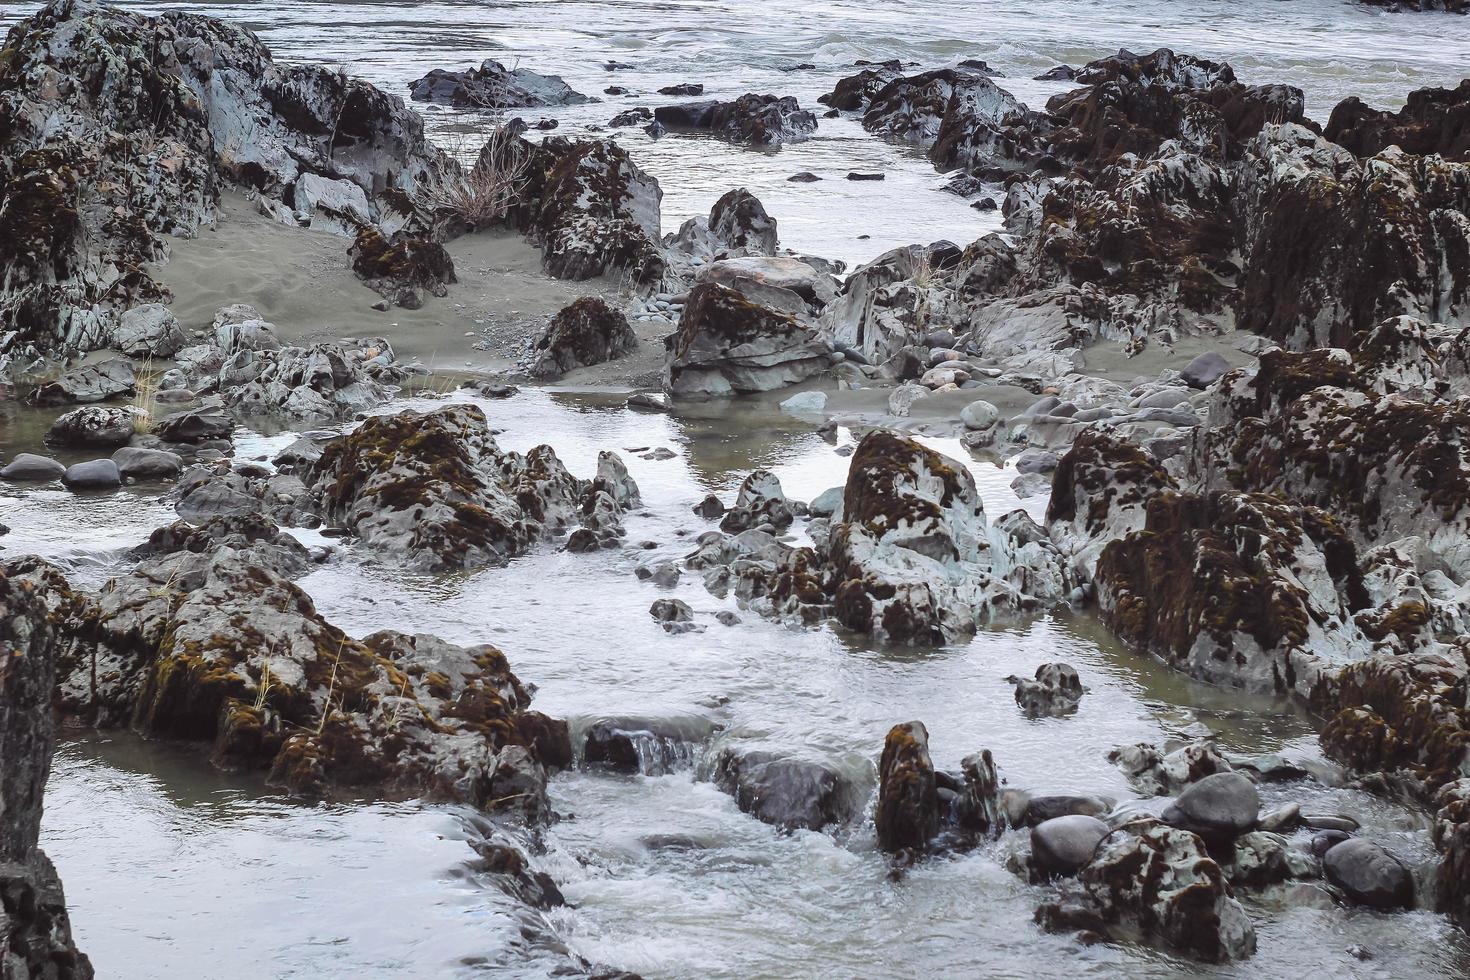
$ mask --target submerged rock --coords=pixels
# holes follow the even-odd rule
[[[586,726],[582,742],[584,763],[591,768],[606,769],[621,773],[654,776],[665,775],[678,769],[692,767],[696,748],[713,734],[715,726],[706,719],[694,717],[652,718],[622,716],[596,719]]]
[[[595,101],[573,90],[560,76],[545,76],[525,68],[507,69],[494,59],[487,59],[478,67],[461,71],[433,70],[409,85],[412,100],[430,102],[459,108],[488,110],[572,105]]]
[[[1036,670],[1034,679],[1027,679],[1014,676],[1008,677],[1007,681],[1015,686],[1015,700],[1027,718],[1064,715],[1075,711],[1085,691],[1076,670],[1067,664],[1058,663],[1041,664]]]
[[[788,830],[802,829],[819,831],[831,826],[841,826],[855,818],[861,805],[858,789],[849,778],[831,765],[783,756],[769,752],[726,747],[720,753],[714,765],[713,781],[733,796],[739,808],[764,822]]]

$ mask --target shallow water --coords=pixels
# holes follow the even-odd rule
[[[472,875],[462,809],[401,804],[302,805],[258,785],[211,773],[199,752],[116,733],[64,742],[48,799],[44,841],[66,881],[79,941],[106,976],[548,976],[567,962],[559,943],[588,961],[660,977],[1126,976],[1295,976],[1324,964],[1344,976],[1456,976],[1470,971],[1470,944],[1440,917],[1254,908],[1261,952],[1241,967],[1209,968],[1127,945],[1090,947],[1038,931],[1030,916],[1047,891],[1025,884],[1003,866],[1016,835],[967,855],[931,860],[895,881],[873,843],[870,818],[843,834],[782,834],[742,813],[694,767],[657,777],[570,772],[552,780],[553,805],[564,818],[546,831],[536,865],[556,878],[571,906],[530,914]],[[736,605],[709,596],[692,574],[670,592],[633,577],[639,560],[684,554],[706,524],[689,510],[707,491],[728,497],[751,467],[772,468],[793,497],[806,499],[842,480],[848,461],[805,424],[754,400],[685,417],[630,413],[612,396],[527,391],[507,401],[478,401],[511,449],[549,440],[574,473],[591,474],[598,449],[619,448],[643,491],[645,508],[628,519],[628,547],[580,556],[540,547],[507,567],[454,576],[417,575],[348,548],[301,582],[327,617],[359,635],[389,626],[502,646],[520,677],[537,685],[536,707],[580,725],[602,715],[700,716],[721,727],[706,753],[735,738],[838,763],[870,791],[883,737],[891,724],[917,717],[929,726],[936,764],[950,768],[978,748],[991,748],[1010,786],[1132,797],[1106,751],[1206,724],[1229,750],[1319,760],[1312,720],[1288,705],[1213,691],[1121,650],[1088,615],[1055,615],[985,631],[970,642],[930,651],[884,648],[825,628],[795,631],[746,613],[734,628],[715,623],[713,613]],[[72,499],[25,497],[7,546],[81,564],[94,583],[117,563],[116,543],[140,541],[163,517],[146,489]],[[1355,792],[1298,784],[1265,792],[1267,804],[1308,797],[1314,810],[1350,812],[1426,874],[1433,858],[1421,816]],[[1056,658],[1076,665],[1090,691],[1073,717],[1025,721],[1002,678]],[[654,598],[670,593],[689,601],[705,632],[669,637],[646,612]],[[970,464],[993,517],[1017,505],[1007,470],[978,460]],[[240,457],[268,456],[292,437],[239,433]],[[652,462],[625,450],[664,446],[677,458]],[[1362,963],[1346,949],[1365,945],[1376,959]],[[953,440],[925,439],[962,459]]]
[[[189,10],[237,21],[256,31],[279,59],[339,65],[399,95],[431,68],[465,68],[489,56],[511,65],[562,75],[578,91],[604,99],[600,104],[521,112],[529,120],[557,118],[560,134],[579,135],[627,108],[681,101],[655,92],[677,82],[702,82],[706,97],[732,98],[749,91],[796,96],[808,109],[860,60],[899,59],[929,68],[978,57],[1006,76],[997,82],[1037,109],[1068,84],[1032,81],[1033,76],[1062,63],[1078,65],[1124,48],[1143,51],[1162,46],[1230,63],[1247,83],[1287,82],[1304,89],[1309,115],[1323,123],[1338,100],[1355,94],[1371,105],[1396,109],[1413,88],[1457,84],[1470,57],[1470,18],[1451,15],[1395,15],[1346,0],[1131,0],[1102,4],[1079,0],[985,0],[960,4],[935,0],[827,0],[790,8],[756,0],[663,0],[659,2],[564,0],[430,3],[284,1],[271,2],[121,3],[144,11]],[[664,231],[703,213],[731,187],[747,186],[777,219],[785,247],[850,262],[865,261],[897,245],[946,239],[964,244],[999,228],[999,215],[974,212],[965,201],[939,190],[945,181],[919,153],[869,137],[855,121],[821,119],[816,138],[770,153],[734,147],[703,137],[671,135],[655,142],[638,129],[609,130],[664,187]],[[419,105],[441,139],[479,148],[483,119]],[[35,3],[0,2],[0,26],[35,8]],[[884,182],[854,183],[843,179],[849,170],[884,171]],[[786,178],[805,169],[825,178],[818,184],[791,184]],[[608,85],[626,86],[632,95],[604,96]],[[601,67],[611,59],[634,67],[610,72]],[[805,62],[816,70],[782,71]]]
[[[693,768],[659,777],[564,773],[550,787],[561,821],[548,829],[537,863],[563,887],[571,907],[531,917],[473,874],[463,810],[407,804],[300,805],[255,784],[213,774],[196,750],[115,735],[70,738],[61,746],[48,800],[44,842],[63,873],[79,942],[106,977],[545,976],[567,966],[558,941],[589,961],[660,977],[1131,976],[1470,976],[1470,942],[1435,915],[1252,908],[1261,952],[1246,964],[1215,969],[1130,946],[1086,946],[1038,931],[1030,915],[1044,895],[1003,868],[1011,838],[967,855],[930,861],[894,881],[873,846],[870,820],[843,835],[781,834],[743,814]],[[1014,787],[1131,796],[1106,750],[1205,723],[1229,750],[1319,760],[1313,720],[1284,704],[1238,697],[1195,684],[1120,649],[1090,616],[1055,615],[983,632],[970,642],[932,651],[881,648],[826,628],[797,632],[746,614],[738,627],[719,626],[713,613],[736,605],[710,597],[692,574],[670,592],[634,579],[637,562],[683,555],[706,525],[689,510],[708,491],[728,498],[752,467],[770,467],[801,500],[842,482],[848,462],[806,425],[757,400],[676,417],[627,412],[618,397],[528,390],[512,400],[480,403],[512,449],[549,441],[576,474],[590,475],[599,449],[620,449],[647,503],[627,521],[629,548],[578,556],[543,547],[506,567],[458,576],[421,576],[349,549],[302,581],[326,616],[358,635],[389,626],[500,644],[544,711],[583,723],[604,714],[696,715],[720,725],[720,735],[836,761],[868,785],[887,728],[915,717],[927,723],[939,766],[988,747]],[[293,3],[134,4],[141,9],[190,9],[238,20],[258,31],[281,59],[338,63],[396,92],[433,67],[461,67],[486,56],[554,73],[589,95],[615,83],[645,94],[676,81],[701,81],[715,98],[756,91],[795,95],[808,107],[860,58],[940,64],[981,57],[1008,76],[1000,82],[1035,106],[1066,86],[1028,80],[1055,64],[1162,45],[1231,62],[1246,81],[1299,84],[1319,121],[1347,94],[1392,108],[1413,88],[1457,82],[1470,51],[1470,18],[1384,14],[1349,2],[1258,0],[984,3],[879,0],[806,4],[796,13],[752,0],[705,2]],[[870,137],[854,122],[822,120],[816,139],[767,154],[696,138],[615,131],[663,186],[665,231],[741,184],[765,201],[788,247],[856,262],[910,241],[970,241],[997,225],[939,189],[944,179],[917,153]],[[95,587],[121,565],[121,553],[173,516],[156,485],[85,495],[0,484],[3,553],[43,553]],[[1311,796],[1315,810],[1351,812],[1425,873],[1432,858],[1421,816],[1355,792],[1299,784],[1266,791],[1266,804]],[[1076,665],[1091,690],[1072,718],[1023,720],[1002,678],[1059,658]],[[1045,499],[1016,500],[1010,472],[978,460],[971,465],[992,516],[1021,505],[1040,518]],[[549,112],[573,136],[631,106],[671,100],[638,95]],[[706,631],[669,637],[647,615],[648,604],[667,593],[687,600]],[[0,454],[34,448],[47,420],[31,413],[0,419]],[[292,437],[240,432],[237,456],[268,457]],[[429,110],[433,131],[447,141],[482,120]],[[847,183],[847,170],[884,170],[884,183]],[[626,450],[667,446],[677,458],[652,462]],[[0,1],[0,25],[35,7]],[[803,169],[829,178],[806,186],[785,181]],[[936,449],[967,459],[954,439],[930,438]],[[598,66],[611,57],[636,67],[610,74]]]

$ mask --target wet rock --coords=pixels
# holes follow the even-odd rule
[[[846,180],[857,182],[874,182],[886,180],[886,175],[878,172],[868,172],[850,171],[846,176]]]
[[[822,178],[810,172],[800,172],[787,178],[788,182],[805,183],[812,183],[820,181]]]
[[[1351,835],[1341,830],[1325,830],[1313,835],[1310,842],[1310,848],[1313,855],[1319,858],[1325,857],[1328,851],[1340,844],[1351,839]]]
[[[1259,796],[1253,783],[1242,774],[1228,772],[1209,775],[1189,785],[1164,812],[1163,819],[1174,826],[1191,831],[1207,841],[1226,841],[1242,835],[1256,826],[1259,810]]]
[[[1130,784],[1145,795],[1172,795],[1207,776],[1232,771],[1232,767],[1211,741],[1194,741],[1167,752],[1147,743],[1140,743],[1115,749],[1109,753],[1108,759],[1123,771]]]
[[[785,143],[804,139],[817,129],[815,114],[802,109],[795,98],[748,93],[730,102],[712,101],[655,108],[655,120],[670,129],[709,133],[733,143],[762,147],[777,147]]]
[[[57,672],[56,628],[46,605],[27,584],[0,569],[0,635],[5,636],[6,666],[0,673],[0,756],[7,760],[0,770],[0,919],[5,937],[4,971],[7,977],[91,980],[94,974],[89,959],[78,951],[72,937],[61,881],[49,859],[38,846],[43,800],[55,745],[55,719],[52,704]]]
[[[44,482],[61,479],[66,469],[62,464],[50,458],[28,453],[18,453],[10,462],[0,469],[0,479],[16,482]]]
[[[1015,698],[1024,715],[1029,718],[1066,715],[1075,711],[1085,691],[1076,670],[1066,663],[1048,663],[1038,666],[1033,680],[1010,675],[1006,680],[1015,686]]]
[[[631,717],[598,718],[586,727],[583,742],[583,760],[588,767],[630,774],[660,776],[693,765],[695,748],[711,736],[716,727],[708,720],[695,717],[657,718]]]
[[[129,357],[170,359],[189,343],[188,337],[172,312],[160,303],[146,303],[119,314],[117,326],[112,330],[111,345]]]
[[[112,460],[122,477],[133,479],[166,479],[176,477],[182,471],[183,463],[182,459],[178,454],[161,450],[130,447],[123,447],[113,454]]]
[[[1062,816],[1079,815],[1100,818],[1107,816],[1113,809],[1113,802],[1102,797],[1069,795],[1040,795],[1028,797],[1022,816],[1016,823],[1033,827],[1043,822]]]
[[[636,577],[643,581],[650,581],[661,587],[670,588],[677,584],[682,574],[678,566],[670,561],[664,561],[651,565],[641,565],[634,569]]]
[[[312,553],[292,535],[263,514],[253,512],[245,514],[196,517],[197,523],[181,520],[154,530],[147,541],[132,550],[128,556],[142,561],[185,552],[210,557],[226,548],[244,561],[267,569],[277,576],[288,579],[297,579],[313,567]]]
[[[1403,108],[1395,112],[1374,110],[1355,97],[1349,97],[1335,106],[1322,133],[1326,139],[1346,148],[1359,157],[1373,157],[1394,146],[1414,155],[1437,154],[1447,159],[1463,162],[1470,161],[1470,87],[1463,81],[1453,89],[1427,88],[1410,92]],[[1446,0],[1444,7],[1455,6],[1459,0]],[[1432,0],[1424,6],[1434,6]]]
[[[733,534],[768,524],[778,530],[790,526],[794,519],[794,511],[785,496],[778,478],[767,470],[755,470],[742,481],[734,506],[724,513],[720,526],[723,531]]]
[[[679,83],[658,89],[659,94],[671,96],[688,96],[699,95],[703,93],[704,87],[702,83]]]
[[[690,622],[693,618],[693,613],[691,608],[681,600],[665,598],[656,600],[650,607],[650,615],[657,621],[665,624]]]
[[[927,730],[921,722],[914,721],[894,726],[887,735],[879,767],[879,794],[874,818],[879,848],[891,852],[922,852],[939,831],[939,804],[934,769],[929,755]]]
[[[276,333],[275,325],[265,320],[253,307],[246,304],[234,304],[218,310],[213,322],[213,341],[225,356],[243,351],[264,351],[281,349],[282,344]]]
[[[457,282],[452,259],[441,243],[400,233],[387,237],[376,227],[366,226],[358,230],[349,251],[353,273],[369,287],[393,304],[406,309],[419,309],[425,293],[442,298],[447,295],[447,285]]]
[[[111,459],[98,459],[79,463],[68,466],[61,479],[68,488],[73,490],[96,489],[111,489],[121,486],[123,481],[117,465]]]
[[[1000,419],[1000,412],[994,405],[987,401],[979,400],[969,404],[960,413],[961,420],[967,429],[974,431],[984,431],[989,430],[996,426]]]
[[[855,75],[839,80],[833,91],[818,98],[819,102],[837,110],[851,111],[863,109],[877,92],[903,72],[901,62],[892,60],[872,67],[866,67]]]
[[[596,365],[631,353],[637,346],[636,335],[623,314],[611,308],[599,297],[584,297],[565,307],[552,318],[532,346],[533,358],[529,370],[533,376],[545,378],[557,377],[575,368]]]
[[[217,408],[199,408],[171,414],[157,421],[153,428],[153,434],[163,441],[173,443],[196,444],[214,440],[231,439],[236,425],[231,418]]]
[[[677,232],[665,238],[665,244],[691,256],[710,260],[749,256],[774,256],[778,241],[777,221],[768,214],[759,200],[747,190],[739,188],[720,196],[707,217],[690,218]],[[726,281],[724,284],[740,288],[736,283]]]
[[[67,372],[55,380],[41,385],[35,390],[32,397],[34,402],[41,405],[81,404],[104,401],[133,394],[136,382],[132,366],[124,360],[109,360]]]
[[[352,530],[366,546],[397,553],[415,565],[428,568],[470,568],[501,562],[525,552],[533,541],[558,534],[577,522],[603,540],[615,540],[623,532],[616,519],[621,510],[610,488],[571,476],[549,447],[540,446],[523,455],[501,450],[491,434],[483,412],[474,405],[453,405],[427,413],[407,412],[370,418],[351,433],[326,445],[321,458],[305,473],[304,482],[321,496],[324,516]]]
[[[1310,855],[1292,848],[1286,838],[1276,833],[1256,831],[1244,835],[1234,841],[1225,870],[1232,886],[1239,888],[1261,888],[1299,878],[1317,877],[1320,873],[1320,865]]]
[[[858,787],[835,767],[822,763],[787,757],[770,752],[726,747],[719,753],[714,766],[713,780],[723,790],[733,796],[739,808],[766,823],[788,830],[802,829],[820,831],[830,826],[842,826],[856,817],[860,806]]]
[[[1044,874],[1072,875],[1091,862],[1098,845],[1111,832],[1108,824],[1092,816],[1076,814],[1055,817],[1041,822],[1032,828],[1030,837],[1033,864]]]
[[[458,108],[487,110],[572,105],[593,101],[572,89],[558,75],[546,76],[524,68],[508,70],[497,61],[486,59],[479,67],[461,71],[433,70],[410,84],[410,97],[416,101],[426,101]]]
[[[726,396],[739,392],[767,391],[801,381],[827,369],[829,348],[818,340],[814,332],[791,316],[751,302],[732,289],[706,281],[692,289],[677,333],[669,339],[669,358],[665,371],[665,387],[673,396]]]
[[[53,445],[75,448],[114,448],[126,445],[133,437],[135,429],[134,415],[129,409],[89,406],[70,411],[57,418],[48,431],[45,440]]]
[[[1115,929],[1123,936],[1140,935],[1207,962],[1222,962],[1247,958],[1255,952],[1256,937],[1250,920],[1232,894],[1219,865],[1209,857],[1200,839],[1190,832],[1153,824],[1133,833],[1120,830],[1102,841],[1092,861],[1080,871],[1080,879],[1110,932]]]
[[[641,125],[653,120],[653,111],[645,107],[637,107],[619,113],[609,120],[608,126],[616,128]]]
[[[1356,903],[1379,909],[1413,908],[1414,902],[1414,881],[1412,873],[1400,860],[1378,844],[1358,837],[1338,844],[1323,855],[1323,866],[1328,880],[1339,887]]]
[[[693,508],[694,513],[707,520],[715,520],[723,516],[726,510],[723,502],[716,496],[712,494],[706,496],[702,501]]]

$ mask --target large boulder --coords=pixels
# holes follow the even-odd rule
[[[1341,888],[1355,903],[1387,910],[1409,908],[1414,905],[1415,886],[1413,874],[1404,863],[1378,844],[1361,838],[1353,838],[1331,847],[1323,857],[1323,869],[1329,881]]]
[[[778,242],[777,223],[766,211],[759,199],[742,187],[722,194],[707,216],[688,219],[676,233],[666,236],[665,244],[689,256],[706,260],[747,256],[774,256]]]
[[[133,437],[135,429],[135,416],[130,409],[89,406],[67,412],[55,420],[46,434],[46,441],[54,445],[75,448],[114,448],[126,445]]]
[[[130,363],[125,360],[113,359],[75,369],[37,387],[32,396],[35,403],[43,405],[79,404],[104,401],[133,394],[136,386],[134,371]]]
[[[725,747],[716,759],[713,778],[717,785],[733,796],[738,806],[763,822],[788,830],[804,829],[817,831],[846,824],[855,817],[861,805],[858,788],[849,777],[832,765],[763,751]]]
[[[827,368],[829,348],[817,339],[813,330],[793,317],[752,302],[734,290],[708,281],[691,290],[677,333],[669,339],[670,348],[664,386],[674,396],[726,396],[738,393],[772,390],[807,379]]]
[[[1376,156],[1392,145],[1414,155],[1436,154],[1459,162],[1470,162],[1470,79],[1466,79],[1453,89],[1427,88],[1410,92],[1404,106],[1396,112],[1371,109],[1355,97],[1349,97],[1335,106],[1323,131],[1324,137],[1362,157]]]
[[[422,306],[424,292],[441,297],[447,295],[447,285],[457,282],[452,259],[441,243],[404,235],[385,236],[380,229],[365,225],[357,233],[353,244],[349,250],[354,274],[368,286],[394,304],[407,309],[416,309]]]
[[[111,345],[126,355],[137,357],[170,358],[189,343],[189,338],[171,311],[164,304],[148,303],[127,310],[120,314],[111,338]]]
[[[778,147],[782,144],[807,138],[817,129],[817,119],[813,113],[802,109],[795,98],[747,93],[730,102],[711,101],[658,107],[654,111],[655,121],[670,129],[706,132],[733,143],[762,147]]]
[[[345,202],[349,186],[357,219],[402,225],[418,191],[458,165],[425,139],[422,120],[397,98],[327,67],[277,62],[247,28],[191,13],[167,12],[155,17],[81,0],[55,0],[14,25],[0,49],[7,51],[0,90],[0,261],[10,272],[0,325],[20,331],[9,342],[54,348],[93,349],[114,337],[120,310],[168,299],[147,265],[166,257],[168,235],[191,235],[212,218],[219,191],[230,185],[267,199],[292,222],[291,205],[313,205],[328,189]]]
[[[601,537],[622,533],[615,520],[631,484],[625,470],[606,461],[592,482],[573,478],[550,448],[542,445],[523,455],[502,450],[495,442],[481,409],[461,403],[426,413],[409,411],[370,418],[354,431],[328,444],[304,478],[320,495],[326,516],[354,532],[365,545],[395,553],[416,566],[434,569],[467,568],[503,562],[526,551],[535,542],[579,523]]]
[[[939,831],[940,807],[934,766],[929,754],[927,728],[920,722],[915,721],[894,726],[886,737],[879,768],[879,790],[874,819],[879,847],[888,852],[923,852]]]
[[[627,355],[637,348],[637,338],[625,316],[598,297],[583,297],[559,311],[532,344],[533,359],[528,370],[535,377],[554,378],[576,368],[592,366]]]

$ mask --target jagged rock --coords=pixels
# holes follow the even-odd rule
[[[370,418],[353,432],[329,443],[303,480],[320,495],[325,516],[354,532],[369,547],[396,552],[414,565],[434,569],[469,568],[505,561],[526,551],[532,543],[579,523],[600,536],[618,536],[616,495],[629,489],[608,487],[600,465],[598,479],[588,482],[572,477],[550,448],[542,445],[524,455],[499,449],[481,409],[462,403],[423,413],[409,411]]]
[[[552,318],[532,346],[534,357],[529,369],[533,376],[548,378],[557,377],[575,368],[596,365],[628,354],[637,348],[637,338],[624,315],[608,306],[601,298],[584,297],[565,307]]]
[[[123,360],[109,360],[67,372],[58,378],[37,387],[32,397],[38,405],[78,404],[104,401],[134,394],[136,381],[131,364]]]
[[[708,218],[695,217],[687,220],[678,231],[665,238],[665,244],[689,255],[707,259],[749,256],[774,256],[778,242],[777,223],[753,194],[741,187],[724,194],[711,209]]]
[[[886,737],[879,768],[879,794],[874,818],[879,848],[891,852],[922,852],[939,831],[939,803],[934,768],[929,755],[927,730],[921,722],[914,721],[894,726]]]
[[[655,121],[670,129],[706,132],[733,143],[763,147],[778,147],[784,143],[805,139],[818,128],[814,113],[802,109],[795,98],[747,93],[730,102],[711,101],[659,107],[654,110]]]
[[[160,440],[172,443],[198,443],[214,440],[231,438],[236,427],[233,420],[216,408],[199,408],[176,413],[164,417],[155,424],[153,432]]]
[[[1211,741],[1194,741],[1167,752],[1147,743],[1139,743],[1114,749],[1108,754],[1108,759],[1122,770],[1131,785],[1145,796],[1174,795],[1197,781],[1213,774],[1233,771],[1232,767]]]
[[[720,524],[721,530],[733,534],[768,524],[778,530],[789,527],[794,519],[794,513],[784,494],[779,479],[767,470],[755,470],[743,480],[738,490],[734,506],[724,513]]]
[[[782,256],[741,256],[712,261],[698,270],[696,277],[699,282],[716,283],[730,288],[752,301],[798,317],[821,310],[836,294],[833,277],[812,261]]]
[[[628,275],[638,284],[659,280],[666,265],[659,249],[661,189],[657,181],[636,166],[623,148],[610,141],[572,141],[550,137],[540,147],[524,146],[504,151],[531,154],[531,178],[523,190],[519,218],[520,226],[542,244],[545,271],[559,279],[584,280],[605,274]]]
[[[850,822],[859,813],[859,789],[848,777],[831,765],[783,756],[761,750],[742,750],[728,746],[722,749],[714,764],[713,781],[733,796],[739,808],[766,823],[788,830],[804,829],[818,831]]]
[[[126,310],[118,316],[118,322],[111,335],[111,345],[128,356],[139,357],[170,358],[189,343],[188,337],[174,315],[161,303],[148,303]]]
[[[1409,92],[1405,106],[1395,113],[1371,109],[1355,97],[1349,97],[1334,107],[1323,133],[1325,138],[1348,149],[1359,157],[1373,157],[1391,146],[1397,146],[1407,153],[1418,155],[1437,154],[1451,160],[1470,163],[1470,80],[1463,80],[1455,89],[1427,88]]]
[[[645,107],[636,107],[619,113],[609,120],[608,126],[614,128],[644,125],[654,119],[652,110]]]
[[[213,321],[214,342],[223,356],[245,351],[262,351],[279,349],[282,345],[276,333],[275,325],[267,321],[249,304],[235,304],[219,309]]]
[[[828,348],[817,339],[813,331],[792,317],[751,302],[732,289],[706,281],[692,289],[677,333],[669,338],[670,352],[665,374],[665,388],[674,396],[725,396],[739,392],[767,391],[803,380],[826,369]]]
[[[1415,889],[1413,875],[1401,861],[1378,844],[1357,837],[1343,842],[1329,849],[1323,858],[1323,867],[1328,880],[1342,889],[1354,902],[1380,909],[1413,908]]]
[[[1232,895],[1220,866],[1208,855],[1201,840],[1193,833],[1153,824],[1133,833],[1126,830],[1114,832],[1100,844],[1092,861],[1079,872],[1082,882],[1108,929],[1159,940],[1167,946],[1208,962],[1222,962],[1247,958],[1255,952],[1256,938],[1250,919]]]
[[[1046,663],[1037,668],[1034,679],[1028,679],[1012,676],[1007,678],[1007,682],[1015,685],[1015,698],[1024,715],[1029,718],[1064,715],[1075,711],[1085,691],[1075,669],[1065,663]]]
[[[263,514],[253,512],[248,514],[209,516],[197,524],[181,520],[154,530],[147,541],[132,550],[130,557],[148,559],[185,552],[208,556],[226,547],[250,565],[264,567],[277,576],[288,579],[300,578],[312,565],[311,553],[296,538]]]
[[[1298,878],[1315,878],[1321,874],[1320,864],[1309,854],[1293,848],[1285,837],[1262,830],[1242,835],[1233,842],[1228,863],[1224,868],[1232,886],[1238,888],[1260,888]]]
[[[57,418],[46,434],[46,441],[53,445],[75,448],[113,448],[126,445],[134,435],[135,416],[129,409],[88,406],[70,411]]]
[[[1092,861],[1098,845],[1111,832],[1107,824],[1093,816],[1074,814],[1054,817],[1039,823],[1032,828],[1030,836],[1032,859],[1036,867],[1045,874],[1073,875]]]
[[[146,266],[167,257],[167,234],[191,235],[212,218],[219,192],[230,185],[261,197],[289,214],[289,205],[346,203],[345,187],[352,187],[352,215],[327,209],[303,217],[336,227],[361,219],[402,225],[413,197],[426,183],[457,165],[425,139],[420,117],[369,84],[321,66],[278,63],[247,28],[194,14],[170,11],[154,17],[80,0],[56,0],[13,26],[5,42],[7,83],[0,101],[3,206],[0,210],[0,262],[10,270],[8,300],[0,306],[0,324],[20,330],[11,345],[30,344],[43,350],[92,349],[108,344],[118,324],[118,310],[168,299]]]
[[[1163,813],[1164,821],[1198,835],[1207,842],[1226,842],[1240,836],[1255,827],[1259,813],[1259,797],[1253,783],[1243,775],[1233,772],[1223,772],[1206,776],[1190,784]]]
[[[0,769],[0,935],[4,938],[3,971],[7,978],[55,978],[59,980],[89,980],[94,976],[90,961],[74,945],[60,879],[46,855],[38,846],[44,794],[55,745],[55,718],[52,706],[57,670],[56,626],[44,601],[36,595],[34,583],[12,576],[0,565],[0,635],[4,635],[4,665],[0,669],[0,755],[6,762]]]
[[[833,91],[818,98],[818,102],[837,110],[853,111],[863,109],[876,93],[894,79],[902,75],[902,63],[896,59],[870,67],[866,67],[856,75],[847,77],[838,81]]]
[[[416,309],[422,306],[422,294],[426,292],[442,298],[447,294],[447,285],[457,282],[452,259],[441,243],[399,234],[388,238],[378,228],[366,226],[358,230],[353,244],[349,249],[354,274],[368,286],[395,305],[408,309]]]
[[[425,101],[460,108],[490,110],[573,105],[594,101],[570,88],[559,75],[546,76],[524,68],[508,70],[497,61],[486,59],[479,67],[460,71],[433,70],[410,84],[410,97],[416,101]]]

